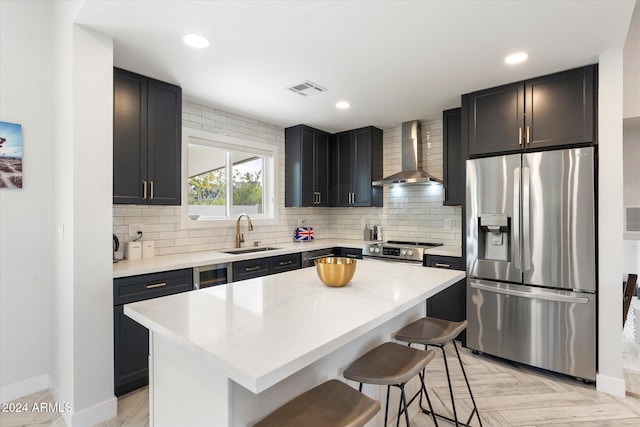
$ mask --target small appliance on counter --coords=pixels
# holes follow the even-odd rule
[[[142,244],[142,257],[143,259],[152,258],[155,256],[155,242],[153,241],[144,241],[140,243]]]
[[[120,259],[116,258],[116,253],[119,249],[120,245],[118,237],[114,234],[113,235],[113,263],[116,263],[120,261]]]
[[[129,260],[137,260],[142,258],[142,242],[138,241],[134,241],[130,242],[125,242],[125,258]]]
[[[301,227],[297,227],[295,230],[294,237],[294,241],[297,242],[313,241],[314,239],[314,234],[313,227],[303,226]]]

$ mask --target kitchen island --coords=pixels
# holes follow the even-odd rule
[[[330,378],[341,378],[342,370],[363,353],[392,337],[394,331],[425,314],[425,299],[464,278],[464,272],[429,268],[413,264],[359,261],[352,282],[342,289],[323,286],[313,269],[303,269],[125,305],[125,314],[150,329],[150,419],[153,426],[193,425],[230,426],[249,426],[278,406],[304,391]],[[364,392],[375,398],[381,398],[378,387],[364,388]]]

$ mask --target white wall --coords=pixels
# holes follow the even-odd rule
[[[623,187],[622,163],[623,153],[622,147],[623,143],[622,127],[623,113],[623,56],[621,50],[602,54],[599,59],[599,106],[598,110],[599,134],[599,168],[598,173],[599,187],[598,200],[599,276],[598,309],[600,314],[598,318],[598,362],[597,389],[621,397],[625,396],[625,386],[622,370],[622,344],[621,333],[622,327],[621,314],[623,259],[622,246],[622,216],[623,196],[621,191],[605,191],[609,189],[619,189]]]
[[[72,404],[72,412],[62,414],[68,424],[76,426],[92,425],[116,414],[116,400],[113,395],[112,271],[110,253],[112,166],[112,40],[73,25],[73,20],[82,2],[1,1],[0,120],[22,123],[24,127],[24,190],[0,191],[0,245],[1,339],[0,380],[3,402],[50,386],[57,401]]]
[[[55,208],[51,227],[56,233],[54,248],[54,278],[52,290],[51,353],[51,374],[54,396],[59,402],[72,404],[73,411],[62,414],[69,425],[88,426],[117,414],[117,402],[113,394],[113,346],[112,271],[110,259],[110,246],[112,182],[112,85],[113,50],[112,40],[74,25],[73,21],[82,2],[55,2],[54,7],[54,105],[53,139],[55,144],[53,177]]]
[[[90,426],[117,413],[117,402],[113,394],[113,274],[111,256],[112,239],[111,230],[113,127],[113,40],[77,26],[73,26],[73,151],[73,224],[73,337],[74,409],[72,418],[74,426]]]
[[[624,48],[624,118],[635,117],[640,117],[640,2],[636,0],[636,4],[625,43]]]
[[[23,189],[0,189],[0,400],[4,402],[48,387],[50,334],[49,333],[52,266],[51,255],[52,234],[49,219],[52,214],[52,157],[54,145],[51,136],[51,101],[52,97],[50,24],[51,8],[47,1],[1,1],[0,9],[0,120],[23,124]]]

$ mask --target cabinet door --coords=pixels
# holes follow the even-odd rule
[[[239,281],[267,275],[271,273],[270,268],[270,258],[259,258],[257,259],[235,262],[233,264],[233,281]]]
[[[466,319],[466,279],[463,279],[435,295],[427,300],[427,316],[452,321],[461,321]],[[447,269],[464,270],[462,263],[462,258],[456,257],[447,257],[443,256],[425,255],[425,265],[428,267],[443,268]],[[466,346],[466,330],[459,334],[457,338]]]
[[[527,81],[525,85],[526,115],[527,149],[584,143],[595,142],[594,78],[596,66],[588,66]]]
[[[357,129],[353,132],[352,167],[352,206],[371,206],[372,200],[372,182],[371,171],[372,159],[371,155],[372,147],[372,132],[371,128]]]
[[[148,330],[143,326],[133,320],[124,314],[122,305],[114,307],[114,395],[119,396],[148,384],[148,365],[149,345]]]
[[[525,92],[523,83],[515,83],[472,93],[470,95],[470,119],[469,152],[470,156],[521,150],[522,146],[524,127],[524,100]]]
[[[148,89],[148,164],[147,175],[149,183],[148,196],[148,203],[155,205],[181,205],[181,156],[182,152],[181,141],[181,88],[149,78]]]
[[[329,135],[319,131],[314,133],[314,159],[313,163],[314,183],[314,192],[318,194],[314,206],[329,206],[330,201],[329,192],[329,151],[330,147],[329,140]]]
[[[113,297],[114,305],[118,305],[130,303],[192,290],[193,288],[193,268],[183,269],[114,279],[114,293]]]
[[[353,151],[353,131],[347,131],[335,135],[335,145],[334,149],[337,154],[333,157],[338,161],[333,165],[334,173],[334,178],[336,182],[333,187],[335,191],[334,200],[334,206],[343,207],[351,206],[351,202],[353,161],[352,157]]]
[[[147,80],[142,76],[119,69],[114,69],[113,152],[113,204],[145,204],[143,183],[147,178]]]
[[[316,201],[315,188],[315,173],[314,169],[315,149],[315,132],[312,128],[303,127],[301,133],[301,157],[300,161],[301,187],[301,206],[314,206]]]
[[[462,116],[460,107],[455,109],[447,110],[443,112],[443,176],[444,196],[443,205],[449,206],[464,205],[466,184],[465,175],[465,161],[462,146],[462,128],[461,122]]]
[[[300,253],[291,254],[271,257],[270,259],[271,269],[272,274],[284,272],[302,268],[301,267],[301,257]]]
[[[362,259],[362,249],[356,248],[348,248],[340,247],[338,248],[334,248],[334,253],[335,251],[336,256],[343,257],[351,258]]]

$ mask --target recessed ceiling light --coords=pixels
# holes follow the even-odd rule
[[[337,109],[347,109],[350,107],[350,103],[346,101],[340,101],[335,104]]]
[[[516,64],[520,63],[524,61],[528,58],[528,54],[524,52],[518,52],[510,55],[505,58],[505,63],[510,64]]]
[[[205,48],[209,46],[209,40],[204,37],[200,35],[196,34],[185,34],[182,38],[184,43],[191,47],[198,48]]]

